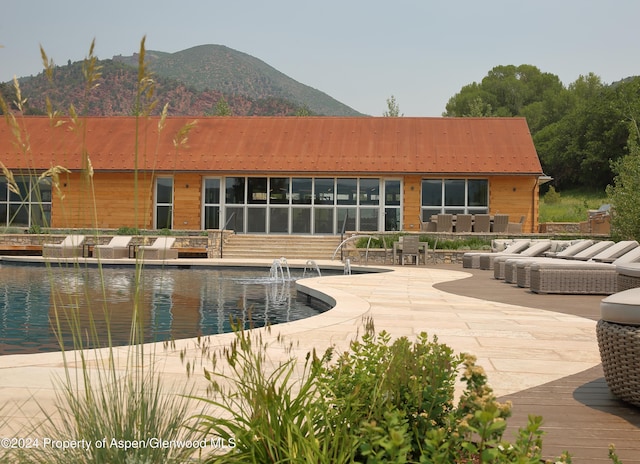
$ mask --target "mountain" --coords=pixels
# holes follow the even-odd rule
[[[173,79],[201,91],[216,90],[228,95],[243,95],[253,99],[272,98],[280,98],[291,102],[298,106],[307,108],[314,114],[334,116],[362,116],[362,114],[334,99],[325,93],[298,82],[255,57],[221,45],[201,45],[174,53],[168,53],[156,51],[146,51],[146,58],[149,68],[159,76]],[[116,56],[112,59],[137,67],[138,55],[131,56]]]
[[[111,60],[103,60],[98,63],[101,67],[101,78],[96,82],[100,85],[85,93],[85,84],[81,62],[54,67],[52,83],[43,74],[20,79],[22,98],[27,97],[27,114],[45,114],[47,96],[52,103],[52,107],[67,113],[72,104],[78,114],[90,116],[116,116],[136,114],[135,102],[136,98],[137,68]],[[223,98],[233,115],[242,116],[293,116],[301,110],[293,103],[282,99],[271,97],[256,99],[241,95],[227,95],[215,90],[199,91],[180,82],[159,76],[154,76],[155,87],[153,97],[160,103],[149,113],[159,115],[165,103],[168,104],[168,115],[173,116],[201,116],[218,114],[218,104]],[[0,84],[0,90],[8,102],[15,101],[12,84]]]
[[[219,114],[218,104],[224,99],[233,116],[291,116],[303,113],[336,116],[363,116],[354,110],[319,91],[295,81],[261,61],[246,54],[222,46],[205,45],[174,53],[147,51],[145,57],[149,68],[154,75],[155,89],[154,97],[161,103],[151,112],[158,115],[167,102],[169,115],[180,116],[198,116]],[[53,82],[49,82],[44,73],[31,77],[19,78],[22,95],[27,98],[27,114],[45,114],[47,96],[55,108],[66,114],[72,104],[79,114],[95,116],[135,115],[135,107],[138,55],[128,56],[116,56],[111,59],[98,61],[102,74],[97,87],[86,93],[82,61],[54,67]],[[8,102],[16,101],[12,83],[0,83],[0,91]]]

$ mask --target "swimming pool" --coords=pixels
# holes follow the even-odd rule
[[[146,342],[170,340],[222,333],[231,331],[230,319],[242,321],[246,327],[257,327],[302,319],[321,313],[325,308],[311,307],[303,300],[297,300],[294,281],[302,277],[302,270],[297,276],[293,270],[291,277],[272,278],[266,269],[192,268],[188,269],[168,268],[145,268],[138,277],[140,284],[136,295],[136,271],[132,268],[104,268],[53,267],[49,269],[43,266],[0,264],[0,355],[58,351],[60,346],[52,327],[58,314],[65,349],[72,349],[73,345],[69,320],[75,321],[84,335],[85,346],[107,346],[106,334],[110,330],[113,346],[129,344],[133,310],[136,303],[144,320],[144,338]],[[94,343],[88,331],[93,325],[100,339],[98,343]]]

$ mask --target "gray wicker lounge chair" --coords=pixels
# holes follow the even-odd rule
[[[618,265],[622,265],[626,263],[632,263],[640,260],[640,247],[636,246],[617,258],[612,262],[609,261],[611,256],[619,254],[610,248],[598,254],[588,261],[569,261],[571,263],[578,266],[582,263],[608,263]],[[515,277],[515,281],[519,287],[527,288],[530,287],[530,276],[531,266],[534,262],[553,265],[559,262],[554,259],[546,259],[542,258],[537,260],[526,260],[516,263]],[[560,263],[567,263],[567,261],[560,261]],[[508,272],[509,271],[505,271],[505,279]]]
[[[78,257],[82,256],[83,246],[86,237],[83,235],[68,235],[60,244],[43,244],[43,257],[50,258],[61,258]]]
[[[178,250],[171,248],[176,239],[173,237],[158,237],[152,245],[142,246],[138,246],[138,256],[140,256],[144,259],[176,259],[178,256]]]
[[[583,251],[594,244],[592,240],[580,240],[571,244],[560,251],[548,251],[543,254],[543,257],[508,257],[498,258],[494,260],[494,278],[499,279],[503,279],[508,283],[515,283],[517,278],[516,269],[522,262],[526,262],[528,266],[533,262],[552,259],[548,255],[561,258],[574,255]],[[552,249],[556,248],[558,244],[552,240]]]
[[[105,259],[125,258],[129,256],[129,245],[132,239],[132,236],[114,236],[107,245],[96,245],[94,248],[94,257]]]
[[[518,240],[514,241],[502,251],[494,253],[488,252],[470,252],[464,253],[463,258],[463,268],[474,268],[476,269],[480,267],[480,257],[484,255],[491,254],[512,254],[519,253],[528,248],[531,243],[531,240]]]
[[[512,257],[518,256],[525,257],[532,257],[541,255],[551,247],[551,240],[542,240],[540,241],[532,242],[528,248],[517,254],[513,254]],[[505,257],[510,256],[504,252],[499,254],[489,254],[480,256],[480,269],[489,270],[493,270],[494,261],[498,256]]]
[[[606,263],[590,261],[584,262],[574,262],[566,260],[559,260],[551,262],[540,262],[531,264],[530,271],[530,286],[532,291],[536,293],[579,294],[598,294],[609,295],[618,291],[618,277],[617,267],[640,262],[640,247],[637,247],[617,259],[612,263]]]

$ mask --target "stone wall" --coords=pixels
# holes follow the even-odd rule
[[[390,265],[399,263],[393,263],[393,254],[392,250],[376,249],[370,249],[368,250],[360,248],[349,248],[344,250],[344,258],[349,259],[352,264],[367,265]],[[462,265],[462,255],[472,250],[435,250],[437,251],[430,250],[426,256],[427,264],[458,264]],[[422,260],[425,258],[421,255],[420,265],[424,264]],[[485,252],[488,250],[482,250]]]

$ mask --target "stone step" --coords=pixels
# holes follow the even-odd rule
[[[257,235],[237,234],[229,236],[223,248],[223,257],[228,258],[263,258],[276,259],[282,257],[289,259],[330,259],[340,242],[340,236],[309,236],[287,235]]]

